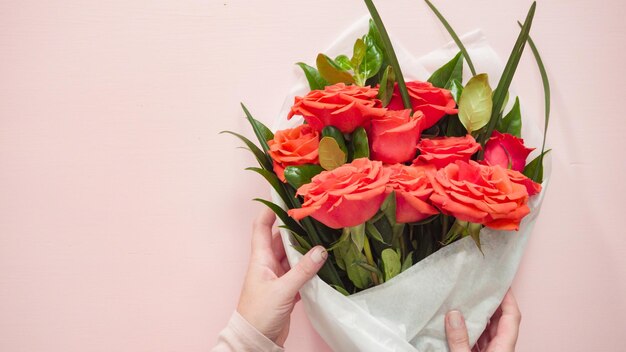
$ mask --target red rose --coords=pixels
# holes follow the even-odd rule
[[[510,134],[503,134],[495,130],[485,146],[484,161],[490,165],[499,165],[506,169],[511,165],[511,169],[522,172],[526,164],[526,159],[530,153],[535,149],[533,148],[526,148],[523,143],[524,143],[523,139],[517,137]]]
[[[422,124],[422,130],[428,129],[434,125],[446,114],[454,114],[458,113],[455,102],[449,90],[435,87],[429,82],[412,81],[406,83],[407,88],[410,98],[413,110],[423,112],[425,116],[425,120]],[[401,110],[405,108],[397,85],[396,83],[392,98],[387,108],[391,110]]]
[[[310,216],[329,227],[337,229],[345,227],[351,227],[359,225],[373,217],[377,212],[385,199],[387,186],[390,171],[384,168],[382,163],[378,161],[372,161],[366,158],[359,158],[349,164],[345,164],[331,171],[325,171],[314,177],[310,183],[302,186],[298,189],[297,194],[303,196],[305,200],[301,208],[288,210],[288,214],[297,220]]]
[[[507,170],[499,166],[493,166],[481,165],[473,161],[468,162],[458,161],[439,170],[433,175],[429,175],[434,191],[429,200],[444,213],[455,217],[459,220],[482,224],[493,229],[506,230],[518,230],[520,222],[530,211],[527,203],[529,196],[525,186],[512,181],[508,175]]]
[[[358,127],[364,127],[368,126],[371,118],[380,117],[384,116],[385,110],[381,106],[381,102],[376,97],[378,93],[378,89],[367,87],[361,87],[354,85],[347,86],[343,83],[339,83],[334,85],[328,86],[323,90],[314,90],[310,92],[304,97],[296,97],[294,103],[288,116],[288,119],[295,115],[301,115],[314,128],[320,131],[326,126],[330,125],[336,127],[344,133],[350,133]]]
[[[513,170],[508,169],[507,172],[509,177],[511,181],[525,186],[529,195],[532,196],[541,192],[542,188],[541,184],[535,182],[520,172]]]
[[[431,171],[426,167],[407,166],[402,164],[396,164],[387,167],[391,172],[388,187],[388,193],[396,191],[396,221],[400,223],[408,223],[421,221],[428,217],[439,213],[437,209],[430,204],[429,198],[433,192],[432,187],[426,173],[435,171],[433,167]]]
[[[286,182],[284,175],[284,169],[288,166],[307,164],[318,164],[319,133],[308,125],[301,125],[295,128],[277,131],[274,136],[273,140],[268,141],[270,155],[273,160],[273,167],[274,171],[281,181]]]
[[[458,160],[469,161],[472,155],[481,149],[480,144],[476,142],[474,138],[469,134],[464,137],[443,137],[431,139],[422,139],[417,146],[421,153],[413,162],[414,165],[420,165],[429,164],[433,165],[438,169],[442,168],[449,164],[453,163]]]
[[[423,120],[424,116],[422,112],[418,111],[411,116],[411,111],[409,109],[397,111],[388,111],[383,117],[372,119],[368,135],[370,143],[371,158],[375,160],[379,160],[390,164],[401,163],[414,159],[416,152],[416,146],[420,136],[420,125]]]

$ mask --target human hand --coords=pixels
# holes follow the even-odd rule
[[[252,253],[237,309],[240,315],[259,331],[280,346],[283,346],[289,331],[290,316],[295,304],[299,299],[298,291],[306,282],[316,275],[318,271],[323,265],[328,255],[326,250],[321,246],[314,247],[304,256],[295,267],[290,269],[280,235],[276,232],[272,235],[272,226],[275,220],[275,215],[270,209],[264,209],[254,222],[252,237]]]
[[[460,311],[451,311],[446,315],[445,326],[448,343],[451,352],[511,352],[515,351],[515,347],[518,336],[521,314],[516,301],[510,289],[508,290],[500,306],[491,319],[486,328],[474,347],[470,351],[469,339],[463,316]]]

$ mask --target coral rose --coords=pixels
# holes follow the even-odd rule
[[[334,85],[328,86],[323,90],[314,90],[303,97],[296,97],[288,117],[289,120],[295,115],[301,115],[316,130],[320,131],[326,126],[330,125],[336,127],[344,133],[351,133],[358,127],[368,127],[371,118],[382,117],[386,110],[382,108],[381,102],[376,97],[378,93],[378,89],[367,87],[361,87],[353,85],[347,86],[343,83],[339,83]]]
[[[388,193],[396,191],[396,221],[400,223],[408,223],[421,221],[428,217],[439,213],[439,211],[430,204],[429,197],[434,193],[426,172],[435,172],[434,167],[424,167],[408,166],[401,164],[397,164],[387,167],[391,172],[388,187]]]
[[[318,150],[320,137],[318,132],[309,125],[301,125],[295,128],[277,131],[274,136],[273,140],[268,141],[270,155],[273,160],[273,167],[274,171],[281,181],[286,182],[284,175],[284,169],[288,166],[307,164],[318,164]]]
[[[372,161],[366,158],[359,158],[348,164],[343,165],[331,171],[325,171],[314,177],[310,183],[302,186],[298,189],[297,194],[303,196],[305,200],[301,208],[288,210],[291,217],[297,220],[310,216],[329,227],[337,229],[345,227],[351,227],[359,225],[373,217],[379,209],[385,199],[387,186],[390,171],[384,168],[382,163],[378,161]]]
[[[422,112],[418,111],[411,115],[411,111],[408,109],[397,111],[388,111],[383,117],[372,119],[368,133],[368,137],[370,142],[371,158],[375,160],[379,160],[389,164],[401,163],[412,160],[415,156],[417,143],[420,136],[420,125],[423,120],[424,116]]]
[[[494,130],[491,137],[485,146],[484,159],[485,162],[490,165],[498,165],[504,168],[509,168],[522,172],[526,164],[526,160],[528,156],[534,149],[525,147],[523,139],[517,137],[510,134],[504,133],[504,134]]]
[[[482,224],[493,229],[506,230],[518,230],[520,222],[530,211],[527,203],[529,196],[525,186],[514,182],[510,178],[506,169],[499,166],[493,166],[481,165],[473,161],[468,162],[458,161],[439,170],[433,175],[429,175],[434,191],[429,200],[444,213],[455,217],[459,220]]]
[[[520,172],[513,170],[508,169],[507,172],[509,177],[511,181],[525,186],[529,195],[532,196],[537,194],[541,192],[542,188],[541,184],[535,182]]]
[[[413,110],[417,111],[421,111],[425,114],[425,119],[422,125],[422,130],[428,129],[434,125],[446,114],[454,114],[458,113],[455,102],[449,90],[441,88],[435,87],[429,82],[413,81],[406,83],[407,88],[410,98]],[[387,108],[391,110],[401,110],[405,108],[397,85],[396,83],[392,98]]]
[[[443,137],[431,139],[422,139],[417,146],[421,153],[413,162],[414,165],[421,165],[428,164],[433,165],[438,169],[442,168],[458,160],[469,161],[472,155],[481,149],[481,145],[469,134],[464,137]]]

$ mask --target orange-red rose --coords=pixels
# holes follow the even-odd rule
[[[273,140],[268,141],[270,155],[273,160],[273,167],[274,171],[281,181],[285,182],[284,173],[284,169],[288,166],[307,164],[318,164],[318,150],[320,137],[318,132],[309,125],[301,125],[295,128],[277,131],[274,136]]]
[[[415,111],[421,111],[425,114],[425,119],[422,125],[422,130],[428,129],[437,123],[445,114],[457,114],[456,104],[449,90],[435,87],[429,82],[414,81],[406,83],[407,89],[410,96],[411,104]],[[405,108],[397,85],[396,83],[392,98],[387,108],[391,110],[401,110]]]
[[[289,215],[297,220],[310,216],[329,227],[337,229],[345,227],[351,227],[359,225],[373,217],[379,209],[385,199],[390,170],[384,169],[382,163],[378,161],[372,161],[366,158],[359,158],[349,164],[345,164],[331,171],[325,171],[314,177],[310,183],[302,186],[298,189],[297,194],[305,198],[301,208],[288,210]]]
[[[381,118],[376,118],[371,120],[371,126],[368,133],[369,143],[370,141],[371,158],[375,160],[379,160],[389,164],[401,163],[412,160],[415,156],[417,143],[420,136],[420,125],[423,120],[424,116],[422,112],[418,111],[411,115],[411,111],[407,109],[398,111],[389,111]]]
[[[508,230],[518,230],[520,222],[530,211],[527,203],[529,196],[525,186],[512,181],[506,169],[499,166],[493,166],[481,165],[473,161],[468,162],[458,161],[439,170],[434,175],[429,175],[434,191],[430,198],[431,202],[445,214],[451,215],[460,220],[482,224],[493,229]]]
[[[510,134],[504,133],[504,134],[494,130],[491,137],[485,146],[484,159],[485,162],[490,165],[499,165],[505,168],[509,168],[522,172],[526,164],[526,160],[528,156],[535,148],[525,148],[523,139],[517,137]]]
[[[507,170],[508,175],[511,181],[525,186],[529,195],[532,196],[541,192],[542,188],[541,184],[535,182],[520,172],[513,170]]]
[[[413,162],[414,165],[421,165],[428,164],[433,165],[438,169],[442,168],[458,160],[469,161],[472,155],[481,149],[481,145],[469,134],[463,137],[443,137],[431,139],[422,139],[417,147],[421,153]]]
[[[334,85],[328,86],[323,90],[314,90],[303,97],[296,97],[294,103],[288,116],[289,120],[293,115],[301,115],[314,128],[320,131],[326,126],[330,125],[336,127],[344,133],[351,133],[358,127],[367,127],[371,119],[377,117],[382,117],[386,110],[382,108],[382,104],[376,97],[378,93],[378,89],[367,87],[361,87],[354,85],[347,86],[343,83],[339,83]]]
[[[407,166],[402,164],[396,164],[387,167],[391,172],[388,187],[388,192],[396,191],[396,221],[400,223],[408,223],[421,221],[428,217],[439,213],[437,209],[430,204],[429,198],[434,191],[427,176],[427,172],[435,172],[434,168],[430,169],[426,167]]]

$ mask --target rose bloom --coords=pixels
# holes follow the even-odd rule
[[[386,167],[391,171],[388,187],[388,193],[396,191],[396,221],[400,223],[408,223],[421,221],[428,217],[439,213],[439,211],[430,204],[429,197],[434,193],[426,172],[435,172],[434,167],[424,167],[408,166],[401,164],[397,164]]]
[[[507,169],[507,173],[511,181],[525,186],[529,195],[532,196],[541,192],[542,188],[541,184],[535,182],[520,172],[513,170]]]
[[[420,136],[420,125],[424,118],[423,112],[418,111],[411,115],[411,111],[408,109],[397,111],[388,111],[383,117],[372,119],[368,133],[368,137],[370,142],[371,158],[375,160],[379,160],[389,164],[401,163],[412,160],[415,156],[416,152],[416,146]]]
[[[455,102],[449,90],[441,88],[435,87],[429,82],[413,81],[405,83],[409,94],[412,107],[414,111],[421,111],[425,114],[425,119],[422,125],[422,130],[428,129],[434,125],[446,114],[454,114],[458,113]],[[396,83],[392,98],[387,108],[391,110],[401,110],[405,108],[397,85]]]
[[[510,134],[504,133],[504,134],[494,130],[492,136],[485,145],[484,160],[488,165],[499,165],[505,168],[509,168],[509,164],[510,162],[511,169],[522,172],[526,164],[526,160],[528,156],[534,149],[525,147],[523,139],[517,137]]]
[[[439,170],[433,175],[429,175],[434,191],[429,200],[445,214],[454,216],[459,220],[482,224],[490,228],[501,230],[518,230],[520,222],[530,211],[527,203],[529,196],[525,186],[514,182],[510,178],[506,169],[499,166],[493,166],[481,165],[473,161],[468,162],[458,161]]]
[[[378,93],[378,89],[367,87],[361,87],[354,85],[347,86],[343,83],[339,83],[334,85],[328,86],[323,90],[313,90],[303,97],[296,97],[294,103],[288,116],[288,119],[295,115],[301,115],[314,128],[320,131],[326,126],[330,125],[336,127],[344,133],[351,133],[358,127],[364,127],[368,126],[371,118],[382,117],[387,109],[382,109],[382,104],[376,97]]]
[[[442,168],[458,160],[469,161],[472,155],[481,149],[481,145],[469,134],[463,137],[442,137],[431,139],[422,139],[417,146],[421,153],[413,162],[414,165],[421,165],[428,164],[433,165],[438,169]]]
[[[387,186],[390,171],[384,168],[382,163],[378,161],[372,161],[366,158],[359,158],[348,164],[343,165],[331,171],[325,171],[314,177],[310,183],[302,186],[298,189],[297,194],[305,198],[301,208],[288,210],[288,214],[297,221],[309,215],[329,227],[337,229],[345,227],[351,227],[359,225],[373,217],[379,209],[385,199]]]
[[[318,164],[318,150],[320,137],[318,132],[310,126],[305,124],[292,129],[280,130],[275,133],[273,140],[268,141],[269,153],[273,161],[273,170],[282,182],[286,182],[284,175],[284,169],[288,166],[307,164]]]

